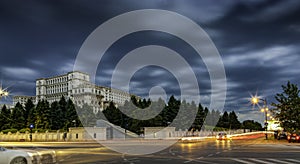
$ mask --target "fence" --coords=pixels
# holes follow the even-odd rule
[[[107,129],[103,127],[89,127],[87,128],[70,128],[68,133],[60,132],[61,131],[54,132],[50,132],[40,133],[36,132],[32,133],[32,141],[36,142],[40,141],[43,142],[47,142],[74,141],[84,141],[103,140],[107,140]],[[148,130],[145,129],[144,139],[167,139],[178,138],[188,136],[197,136],[201,137],[208,136],[215,136],[218,132],[206,130],[207,131],[196,131],[192,132],[192,131],[183,130],[176,131],[171,128],[164,130],[160,132],[155,132],[159,129],[156,128],[148,127]],[[9,132],[5,134],[1,132],[0,135],[0,141],[30,141],[30,132],[22,133],[13,133]],[[249,132],[249,130],[240,129],[238,130],[234,130],[226,131],[227,134],[239,134]]]

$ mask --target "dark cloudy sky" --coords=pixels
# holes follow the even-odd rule
[[[286,84],[288,80],[299,85],[300,77],[300,1],[294,0],[272,0],[268,1],[252,0],[247,1],[225,0],[204,1],[198,0],[93,0],[86,1],[82,0],[43,0],[35,1],[7,0],[0,2],[0,73],[3,86],[10,86],[9,90],[14,95],[35,95],[35,79],[57,75],[71,71],[78,52],[85,39],[100,25],[106,21],[116,16],[133,10],[146,9],[162,9],[176,12],[194,21],[206,31],[218,49],[225,67],[227,83],[227,93],[225,110],[235,110],[239,115],[240,119],[263,119],[262,115],[257,108],[253,109],[249,102],[250,94],[257,94],[271,102],[275,101],[273,96],[281,90],[281,85]],[[169,34],[161,32],[147,31],[143,32],[137,32],[124,37],[117,41],[109,48],[99,64],[101,71],[97,71],[96,83],[100,85],[109,86],[112,72],[120,59],[129,52],[139,47],[147,45],[160,45],[172,49],[184,57],[193,68],[198,80],[201,93],[201,102],[206,106],[209,102],[209,96],[211,87],[208,72],[203,70],[206,66],[193,49],[180,39]],[[131,80],[130,89],[132,93],[147,97],[150,88],[158,85],[165,89],[168,95],[174,94],[179,95],[178,83],[173,75],[164,69],[154,66],[150,66],[137,71]],[[10,101],[9,98],[1,102]]]

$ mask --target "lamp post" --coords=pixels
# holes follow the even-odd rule
[[[76,120],[71,121],[74,123],[75,129],[76,127]]]
[[[34,127],[34,125],[32,124],[29,125],[30,131],[30,142],[32,142],[32,130]]]
[[[258,97],[254,96],[256,97],[252,97],[251,99],[251,103],[255,105],[256,105],[258,104],[260,100],[263,101],[263,105],[264,103],[262,110],[261,108],[261,112],[264,112],[265,116],[265,120],[264,124],[265,128],[265,136],[267,141],[268,137],[268,133],[267,135],[268,125],[268,110],[269,110],[267,106],[267,102],[266,98],[264,99],[262,99]]]

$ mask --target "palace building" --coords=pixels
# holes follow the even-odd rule
[[[33,100],[36,103],[41,100],[46,100],[50,103],[57,101],[63,96],[67,99],[69,98],[77,105],[82,107],[84,103],[93,107],[94,112],[102,111],[111,101],[117,106],[122,106],[127,99],[129,101],[132,95],[124,91],[117,89],[101,86],[96,85],[91,83],[89,74],[78,71],[73,71],[65,74],[47,78],[40,78],[36,80],[36,96],[13,96],[13,102],[14,106],[18,101],[24,106],[29,98]]]

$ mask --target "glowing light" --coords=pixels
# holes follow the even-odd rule
[[[9,95],[9,93],[6,89],[2,89],[2,87],[0,87],[0,98],[5,97]]]
[[[259,100],[259,99],[257,96],[253,96],[251,99],[251,103],[255,105],[258,104]]]

